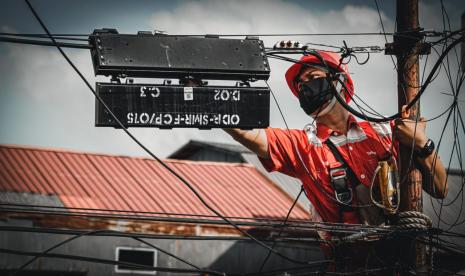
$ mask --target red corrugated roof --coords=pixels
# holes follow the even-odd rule
[[[135,211],[212,215],[183,183],[152,159],[117,156],[69,151],[65,150],[32,148],[22,146],[0,145],[0,191],[24,192],[57,195],[66,207],[89,208]],[[198,190],[205,200],[226,216],[237,217],[284,217],[293,202],[291,198],[252,166],[247,164],[240,164],[170,160],[166,160],[167,164],[184,177]],[[310,219],[310,214],[297,205],[290,217],[294,219]]]

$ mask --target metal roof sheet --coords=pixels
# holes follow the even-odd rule
[[[213,215],[194,195],[187,187],[154,160],[150,159],[87,153],[53,149],[45,149],[20,146],[0,145],[0,191],[49,195],[56,195],[66,207],[105,209],[150,212],[158,212],[207,215]],[[266,177],[249,164],[240,164],[170,160],[166,160],[167,164],[190,182],[207,201],[224,215],[234,217],[268,217],[279,218],[285,216],[293,202],[289,196]],[[297,205],[291,215],[291,219],[310,219],[310,213]]]
[[[169,158],[185,160],[191,160],[192,155],[200,151],[207,149],[213,149],[219,152],[228,152],[233,154],[237,154],[239,160],[243,160],[243,162],[251,164],[260,172],[280,188],[294,199],[296,198],[300,191],[301,187],[301,182],[299,179],[277,172],[267,172],[255,154],[243,146],[238,143],[232,144],[213,142],[191,140],[167,157]],[[299,199],[298,204],[314,216],[317,213],[313,206],[305,195],[302,195]]]

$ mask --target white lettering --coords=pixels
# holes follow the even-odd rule
[[[147,97],[147,93],[150,93],[151,97],[154,98],[159,97],[160,95],[160,91],[158,87],[150,86],[141,86],[140,89],[140,97]]]
[[[240,101],[240,90],[234,90],[232,94],[232,100],[236,101]]]
[[[230,122],[230,118],[228,114],[224,114],[222,119],[222,123],[226,125],[228,125]]]
[[[145,90],[146,87],[144,86],[143,85],[140,89],[140,97],[146,97]]]
[[[221,100],[225,101],[229,100],[230,94],[228,90],[222,90],[220,95],[221,99]]]
[[[155,123],[157,125],[162,125],[162,114],[158,114],[158,116],[156,116]]]
[[[142,113],[141,115],[140,113],[140,117],[139,119],[142,124],[147,124],[149,122],[150,118],[150,116],[146,113]]]
[[[231,124],[235,125],[239,124],[240,120],[240,119],[239,115],[235,114],[234,113],[231,117]]]
[[[154,98],[159,97],[160,95],[160,89],[157,87],[151,87],[154,88],[150,90],[153,91],[155,91],[155,93],[151,92],[151,96]]]
[[[238,89],[232,91],[225,89],[219,90],[221,89],[215,89],[214,91],[214,95],[213,99],[216,101],[230,101],[228,100],[235,101],[240,101],[240,90],[236,90]]]
[[[127,116],[127,122],[128,124],[132,124],[134,119],[134,114],[132,113],[128,113]]]
[[[180,123],[180,114],[176,114],[176,116],[174,120],[174,125],[179,125]]]
[[[163,118],[164,116],[164,119],[163,124],[168,125],[172,123],[173,119],[171,114],[164,114]]]

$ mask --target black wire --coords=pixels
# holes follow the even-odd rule
[[[377,10],[380,22],[382,28],[382,32],[383,32],[386,44],[388,43],[388,41],[384,26],[380,11],[379,7],[378,2],[377,0],[374,0]],[[392,55],[390,55],[390,57],[394,66],[394,67],[397,72],[397,66]]]
[[[415,96],[407,106],[406,109],[410,109],[420,98],[426,89],[438,67],[440,67],[442,61],[450,50],[454,48],[457,44],[461,42],[460,40],[456,40],[446,48],[446,49],[441,55],[431,71],[430,72],[426,80],[424,85],[423,85]],[[339,103],[347,110],[351,113],[359,118],[364,119],[368,121],[375,122],[385,122],[393,120],[401,116],[401,111],[395,114],[384,118],[380,118],[365,116],[361,113],[349,106],[342,97],[336,93],[335,96]],[[343,82],[344,89],[348,90],[346,86]]]
[[[3,248],[0,248],[0,253],[28,256],[34,256],[46,258],[51,258],[66,259],[97,263],[124,266],[144,270],[165,272],[180,273],[199,273],[199,272],[208,274],[210,273],[214,275],[222,276],[226,275],[224,273],[220,273],[213,271],[207,270],[187,269],[175,268],[161,267],[157,267],[146,265],[139,264],[128,262],[124,262],[105,259],[82,256],[73,255],[67,254],[47,253],[39,252],[34,252],[19,250],[15,250]]]
[[[441,134],[441,141],[446,127],[453,113],[452,120],[454,135],[454,140],[449,161],[449,169],[454,153],[455,148],[457,152],[457,157],[459,161],[462,180],[461,190],[456,194],[454,199],[447,204],[444,204],[445,199],[439,199],[440,203],[439,214],[437,211],[435,206],[430,198],[432,208],[438,219],[437,225],[439,226],[441,222],[445,225],[449,226],[450,229],[464,222],[459,222],[463,209],[464,200],[463,202],[464,195],[463,192],[465,182],[463,181],[464,177],[462,162],[460,142],[458,135],[458,130],[457,117],[461,118],[460,111],[457,101],[458,95],[462,84],[462,80],[459,76],[461,73],[457,73],[456,84],[455,89],[453,84],[448,56],[447,55],[446,64],[442,63],[444,67],[454,99],[452,104],[452,108],[444,125],[444,128]],[[462,200],[460,205],[460,209],[456,217],[454,222],[447,222],[441,218],[443,208],[447,205],[451,205],[458,199],[459,195],[462,195]],[[448,15],[441,0],[441,5],[443,17],[444,30],[446,27],[444,17]],[[444,242],[439,239],[439,235],[436,238],[439,244]],[[460,72],[460,66],[461,62],[457,58],[458,67]],[[448,40],[444,40],[443,50],[447,44]],[[447,171],[446,182],[447,182],[449,175],[449,170]],[[434,171],[431,177],[431,182],[434,178]],[[435,156],[434,164],[433,168],[434,168],[437,156]],[[454,47],[454,49],[457,57],[457,53]],[[437,52],[437,51],[433,46],[433,49]],[[465,134],[465,127],[464,132]]]
[[[94,233],[102,232],[105,230],[95,230],[97,231],[92,231],[84,232],[80,234],[64,240],[61,242],[43,251],[42,254],[45,254],[59,247],[64,244],[68,243],[75,239],[79,238],[86,235],[91,235]],[[37,260],[41,256],[37,255],[33,257],[33,258],[26,262],[14,271],[10,276],[14,276],[16,275],[24,269],[30,264]]]
[[[31,33],[14,33],[2,32],[0,35],[12,36],[31,37],[41,37],[48,38],[49,36],[45,34]],[[90,34],[51,34],[54,38],[59,37],[88,37],[92,35]]]
[[[31,208],[48,209],[54,209],[63,210],[70,211],[68,210],[86,211],[91,214],[93,213],[106,214],[102,212],[109,212],[109,215],[117,215],[112,213],[127,213],[131,216],[135,216],[142,217],[146,215],[160,215],[168,217],[187,217],[210,218],[219,218],[215,215],[199,214],[181,213],[161,212],[157,212],[129,210],[108,209],[98,208],[71,207],[59,206],[41,205],[27,204],[5,203],[0,203],[0,208],[5,207]],[[225,216],[226,218],[231,219],[241,220],[262,221],[273,221],[280,222],[283,220],[278,218],[256,217]],[[305,222],[301,219],[291,219],[288,221],[299,222]]]
[[[453,31],[449,33],[449,34],[442,38],[436,41],[430,43],[432,44],[430,45],[434,45],[438,44],[443,43],[448,40],[453,38],[454,36],[462,33],[465,32],[465,28],[464,28]]]
[[[293,209],[297,203],[304,190],[303,186],[302,185],[300,191],[298,194],[288,212],[283,222],[282,223],[282,227],[279,232],[277,236],[278,238],[281,237],[287,222]],[[271,255],[271,251],[268,251],[267,255],[263,261],[259,269],[259,273],[262,272],[263,269],[268,260]],[[274,248],[276,244],[276,241],[274,241],[271,247],[272,248]]]
[[[271,88],[267,82],[265,82],[270,90],[275,103],[277,106],[283,120],[285,124],[288,134],[293,146],[294,150],[299,158],[299,161],[305,170],[305,172],[322,192],[326,197],[334,202],[339,205],[355,208],[364,208],[373,206],[373,204],[361,205],[356,205],[344,203],[337,200],[334,196],[327,193],[320,182],[313,176],[307,167],[295,145],[294,140],[293,140],[286,120],[278,102]],[[312,64],[317,64],[310,62],[303,62],[294,59],[272,55],[272,56],[282,60],[287,61],[298,63],[307,66],[312,66],[317,68],[321,68],[326,72],[331,72],[329,67],[321,56],[316,52],[309,52],[309,54],[315,55],[322,63],[315,66]],[[343,89],[348,90],[343,82]]]
[[[275,34],[265,33],[247,33],[239,34],[241,33],[231,34],[217,34],[221,37],[233,37],[242,36],[240,37],[247,36],[260,36],[264,37],[285,36],[360,36],[383,35],[382,33],[370,32],[363,32],[357,33],[351,32],[353,33],[292,33],[294,34],[286,33],[279,33]],[[177,34],[175,35],[170,35],[173,36],[184,36],[203,37],[206,35],[204,34]],[[388,35],[394,35],[394,33],[385,33]]]
[[[46,212],[33,210],[13,209],[2,209],[3,212],[26,214],[54,215],[59,216],[83,217],[86,218],[102,218],[106,219],[108,218],[126,219],[156,222],[173,222],[190,224],[225,225],[230,225],[225,222],[220,220],[200,220],[180,219],[153,217],[123,217],[119,216],[117,217],[97,215],[96,214],[68,213],[60,212],[56,213],[52,212]],[[332,223],[326,222],[316,222],[308,221],[304,223],[296,222],[288,222],[287,227],[289,229],[324,230],[330,232],[352,233],[362,231],[360,230],[375,231],[384,233],[392,231],[392,229],[382,227],[368,226],[357,224]],[[278,228],[282,229],[281,224],[266,222],[248,222],[234,221],[234,223],[238,225],[258,228],[260,227],[269,229]]]
[[[24,37],[44,38],[48,38],[49,37],[45,34],[44,34],[24,35],[16,33],[0,33],[0,36],[6,36],[21,37],[25,38]],[[54,35],[54,38],[58,40],[63,40],[82,41],[87,42],[90,40],[87,38],[80,38],[75,36],[71,37],[62,36]]]
[[[309,221],[306,223],[288,223],[287,228],[297,230],[297,229],[318,230],[322,230],[330,232],[351,233],[358,233],[361,231],[368,231],[372,232],[375,231],[382,234],[392,232],[393,229],[386,227],[369,226],[357,224],[332,223],[326,222],[315,222]],[[246,226],[276,228],[282,229],[281,224],[259,223],[250,223],[237,222],[238,224]],[[10,212],[15,213],[42,214],[48,214],[62,216],[66,214],[60,213],[56,214],[50,213],[45,213],[38,211],[10,210],[7,210]],[[178,220],[174,222],[186,223],[207,224],[218,224],[218,221],[203,221],[199,220],[191,221],[182,221]],[[170,221],[165,218],[160,219],[155,218],[149,219],[149,221]],[[98,217],[100,216],[90,215],[88,217]],[[77,216],[79,215],[73,214],[69,214],[72,216]],[[140,217],[136,219],[141,220]]]
[[[53,40],[55,44],[51,44],[58,47],[56,48],[59,48],[59,45],[56,44],[56,40],[55,42],[51,36],[52,42]],[[30,7],[31,9],[33,8],[31,7]],[[28,2],[27,0],[25,1]],[[28,4],[30,5],[29,2]],[[224,35],[227,36],[229,35]],[[43,27],[45,27],[44,25]],[[63,52],[62,54],[64,54]],[[39,18],[39,20],[40,20],[40,19]],[[42,25],[42,24],[41,23],[41,25]],[[321,35],[321,34],[320,33],[320,35]],[[263,36],[263,35],[262,34],[262,36]],[[364,117],[365,117],[365,116],[364,115]],[[194,191],[194,193],[195,193],[195,192]],[[199,194],[199,196],[200,196],[200,195]],[[207,207],[208,207],[208,206],[207,205]],[[215,212],[214,211],[214,213],[215,213]],[[238,228],[238,230],[239,230],[239,229]]]
[[[116,237],[135,238],[133,237],[148,239],[175,240],[185,240],[208,241],[237,241],[252,242],[247,237],[231,236],[226,236],[222,235],[216,236],[192,236],[182,235],[160,234],[156,234],[132,232],[127,232],[112,230],[108,230],[92,234],[92,236],[105,237]],[[0,231],[9,232],[17,232],[36,233],[54,235],[79,235],[86,232],[85,230],[76,230],[57,228],[34,227],[14,226],[0,226]],[[292,247],[295,247],[295,243],[298,241],[311,242],[316,242],[320,243],[322,239],[316,236],[314,237],[303,237],[301,238],[285,237],[278,238],[272,237],[261,238],[261,240],[269,242],[276,241],[289,243],[293,243]],[[454,235],[449,233],[448,233],[445,235]]]
[[[103,233],[114,232],[111,230],[95,230],[91,231],[83,232],[77,235],[71,237],[62,241],[51,247],[42,252],[44,254],[49,252],[59,247],[76,239],[80,238],[84,236],[91,236],[99,233]],[[167,251],[144,240],[139,237],[132,236],[131,238],[142,243],[163,253],[169,256],[178,260],[183,263],[188,265],[200,271],[203,269]],[[38,255],[26,262],[14,271],[10,276],[14,276],[24,269],[30,264],[37,260],[40,256]],[[221,274],[221,272],[217,272],[215,273]]]
[[[0,42],[5,42],[21,44],[37,45],[42,46],[55,46],[55,44],[48,41],[38,40],[29,39],[25,39],[9,37],[4,37],[0,36]],[[86,49],[92,49],[92,46],[85,44],[70,43],[64,42],[56,42],[58,46],[67,48]]]
[[[221,34],[218,36],[225,36],[223,37],[230,36],[354,36],[373,35],[377,36],[378,35],[384,35],[383,33],[369,32],[359,33],[299,33],[289,34],[291,33],[273,34],[268,33],[266,34],[253,34],[249,33],[239,34]],[[0,35],[14,35],[23,36],[38,37],[44,34],[22,33],[0,33]],[[54,37],[67,37],[65,36],[86,37],[93,34],[50,34]],[[205,36],[205,34],[178,34],[173,36]],[[386,33],[386,35],[394,35],[394,33]],[[169,34],[166,35],[170,36]]]
[[[448,46],[440,56],[430,72],[426,80],[424,85],[422,85],[420,89],[416,95],[412,100],[407,106],[407,110],[411,108],[420,98],[426,89],[428,85],[432,80],[438,68],[440,68],[442,61],[447,55],[447,53],[457,45],[461,40],[455,40],[452,44]],[[336,98],[341,105],[351,113],[360,119],[364,119],[368,121],[375,122],[384,122],[391,121],[401,116],[401,113],[399,112],[393,115],[387,117],[385,116],[380,118],[378,117],[372,117],[365,114],[359,112],[348,105],[345,101],[340,95],[336,94]],[[284,57],[271,53],[266,55],[269,57],[282,60],[309,66],[310,65],[321,69],[321,64],[310,63],[306,63],[292,58]],[[347,89],[345,83],[341,83],[346,91]],[[465,38],[463,35],[462,40]],[[330,71],[326,69],[325,71]]]
[[[302,262],[284,255],[258,240],[250,234],[242,229],[225,217],[218,211],[207,203],[194,187],[179,174],[165,163],[146,147],[134,136],[127,129],[117,117],[113,113],[109,107],[105,103],[82,74],[57,43],[30,3],[29,0],[25,0],[25,1],[39,23],[57,48],[66,60],[81,78],[97,99],[104,107],[107,112],[131,139],[135,142],[145,151],[185,185],[189,188],[205,207],[221,218],[240,232],[254,241],[259,245],[279,256],[291,262],[306,264],[308,262]]]

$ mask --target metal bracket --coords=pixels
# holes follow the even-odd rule
[[[423,32],[423,28],[418,28],[416,29],[405,32],[400,32],[402,33],[396,32],[394,35],[394,43],[385,43],[385,55],[398,55],[404,52],[406,47],[412,49],[412,54],[427,55],[431,53],[431,46],[429,43],[421,42],[427,33]]]
[[[398,55],[401,51],[398,49],[401,48],[403,44],[397,43],[386,43],[385,46],[385,55]],[[424,43],[418,42],[416,46],[415,47],[415,53],[419,55],[429,55],[431,52],[431,45],[428,43]]]

